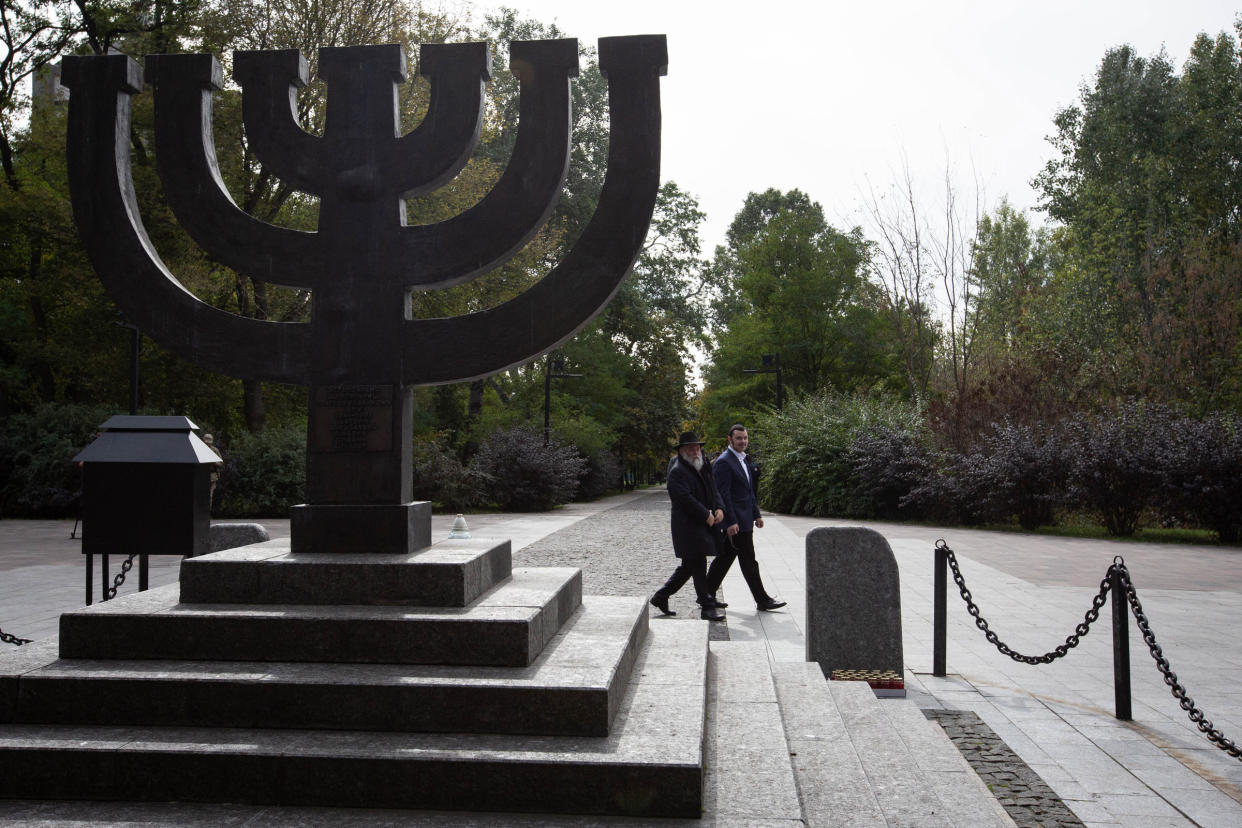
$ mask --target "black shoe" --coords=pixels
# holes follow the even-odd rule
[[[708,608],[704,607],[701,612],[701,617],[703,620],[716,621],[724,621],[726,616],[724,612],[716,608]]]
[[[713,596],[706,601],[699,602],[701,607],[705,608],[709,608],[716,607],[714,608],[724,609],[728,607],[728,603],[718,600]]]
[[[757,609],[761,611],[769,611],[778,609],[786,606],[786,602],[771,598],[768,598],[767,600],[757,604]]]
[[[668,598],[657,594],[649,602],[655,607],[665,616],[675,616],[676,612],[669,609]]]

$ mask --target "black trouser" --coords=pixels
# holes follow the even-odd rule
[[[756,603],[761,604],[771,600],[763,585],[755,555],[753,540],[753,532],[739,532],[732,536],[730,545],[716,555],[707,576],[707,586],[711,594],[715,594],[736,557],[738,564]]]
[[[693,579],[694,586],[698,602],[702,604],[711,593],[707,589],[707,568],[705,555],[688,553],[679,558],[679,565],[664,585],[656,592],[656,596],[660,597],[666,600],[675,593],[689,580]]]

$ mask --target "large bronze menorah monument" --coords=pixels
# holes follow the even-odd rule
[[[609,80],[610,140],[607,173],[597,211],[577,244],[548,275],[519,297],[483,312],[443,319],[409,319],[409,292],[458,285],[504,264],[530,240],[550,215],[563,185],[570,153],[570,81],[579,66],[576,40],[514,42],[510,62],[520,82],[520,127],[512,157],[496,186],[476,205],[452,219],[428,226],[406,226],[403,198],[432,191],[460,172],[478,141],[490,60],[484,43],[424,45],[418,69],[432,84],[429,110],[417,130],[399,136],[395,85],[405,80],[405,57],[399,45],[321,49],[319,66],[328,92],[323,136],[307,134],[296,121],[291,96],[308,81],[306,60],[296,51],[238,52],[234,59],[248,141],[261,162],[284,182],[320,200],[318,232],[300,232],[260,222],[236,207],[220,179],[211,132],[212,94],[222,83],[220,65],[206,53],[149,56],[146,77],[155,90],[155,142],[160,176],[178,221],[213,259],[257,279],[312,291],[312,320],[299,325],[246,319],[211,307],[187,292],[162,263],[143,229],[130,178],[130,97],[143,86],[139,66],[123,55],[66,58],[61,79],[70,89],[69,172],[75,217],[93,265],[123,312],[150,336],[181,356],[235,377],[310,386],[306,503],[292,510],[294,552],[410,552],[429,543],[429,503],[411,503],[412,386],[469,380],[519,364],[565,341],[605,305],[639,254],[658,190],[660,129],[659,80],[667,63],[663,36],[602,38],[598,64]]]
[[[430,539],[430,504],[411,502],[411,386],[475,378],[527,360],[567,339],[607,302],[641,250],[659,185],[660,80],[667,59],[662,35],[601,39],[598,60],[609,81],[610,139],[607,171],[596,213],[571,252],[529,291],[489,310],[449,319],[410,319],[409,292],[456,285],[498,266],[523,246],[549,216],[564,181],[570,150],[570,83],[578,65],[575,41],[513,43],[510,63],[520,82],[520,124],[513,155],[495,187],[472,208],[438,225],[407,226],[402,198],[438,187],[459,171],[478,139],[489,56],[483,44],[423,46],[418,70],[431,79],[430,107],[418,128],[399,136],[395,85],[404,78],[403,54],[394,46],[323,49],[318,63],[327,90],[324,135],[303,132],[293,114],[295,89],[308,80],[298,52],[239,52],[234,58],[248,140],[262,163],[287,183],[320,199],[318,231],[300,232],[259,222],[236,207],[220,180],[211,137],[211,96],[223,80],[211,55],[157,55],[146,62],[155,100],[155,147],[167,199],[186,230],[216,260],[258,279],[310,290],[313,304],[309,323],[283,324],[242,318],[198,301],[167,271],[143,228],[130,175],[130,102],[143,83],[137,64],[123,56],[67,58],[61,75],[71,91],[67,151],[75,217],[94,266],[123,311],[148,334],[185,358],[234,376],[309,385],[308,502],[293,509],[293,537],[184,559],[176,583],[62,614],[59,637],[0,655],[0,797],[615,814],[698,818],[703,812],[708,625],[696,621],[649,627],[646,597],[583,596],[580,569],[514,567],[508,538]]]

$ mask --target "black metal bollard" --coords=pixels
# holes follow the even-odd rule
[[[1109,573],[1113,626],[1113,655],[1115,702],[1115,718],[1128,721],[1132,719],[1129,647],[1128,642],[1128,604],[1119,568],[1115,564]]]
[[[937,677],[946,676],[947,627],[947,547],[939,543],[935,549],[934,578],[933,651],[933,675]]]

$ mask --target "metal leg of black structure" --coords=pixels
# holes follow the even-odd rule
[[[101,601],[108,601],[108,572],[109,568],[108,559],[108,554],[101,554]]]
[[[148,588],[148,555],[142,554],[140,558],[139,585],[139,591],[146,591]]]
[[[92,582],[93,572],[93,555],[87,553],[86,557],[85,580],[85,605],[91,605],[93,598],[93,586]]]

